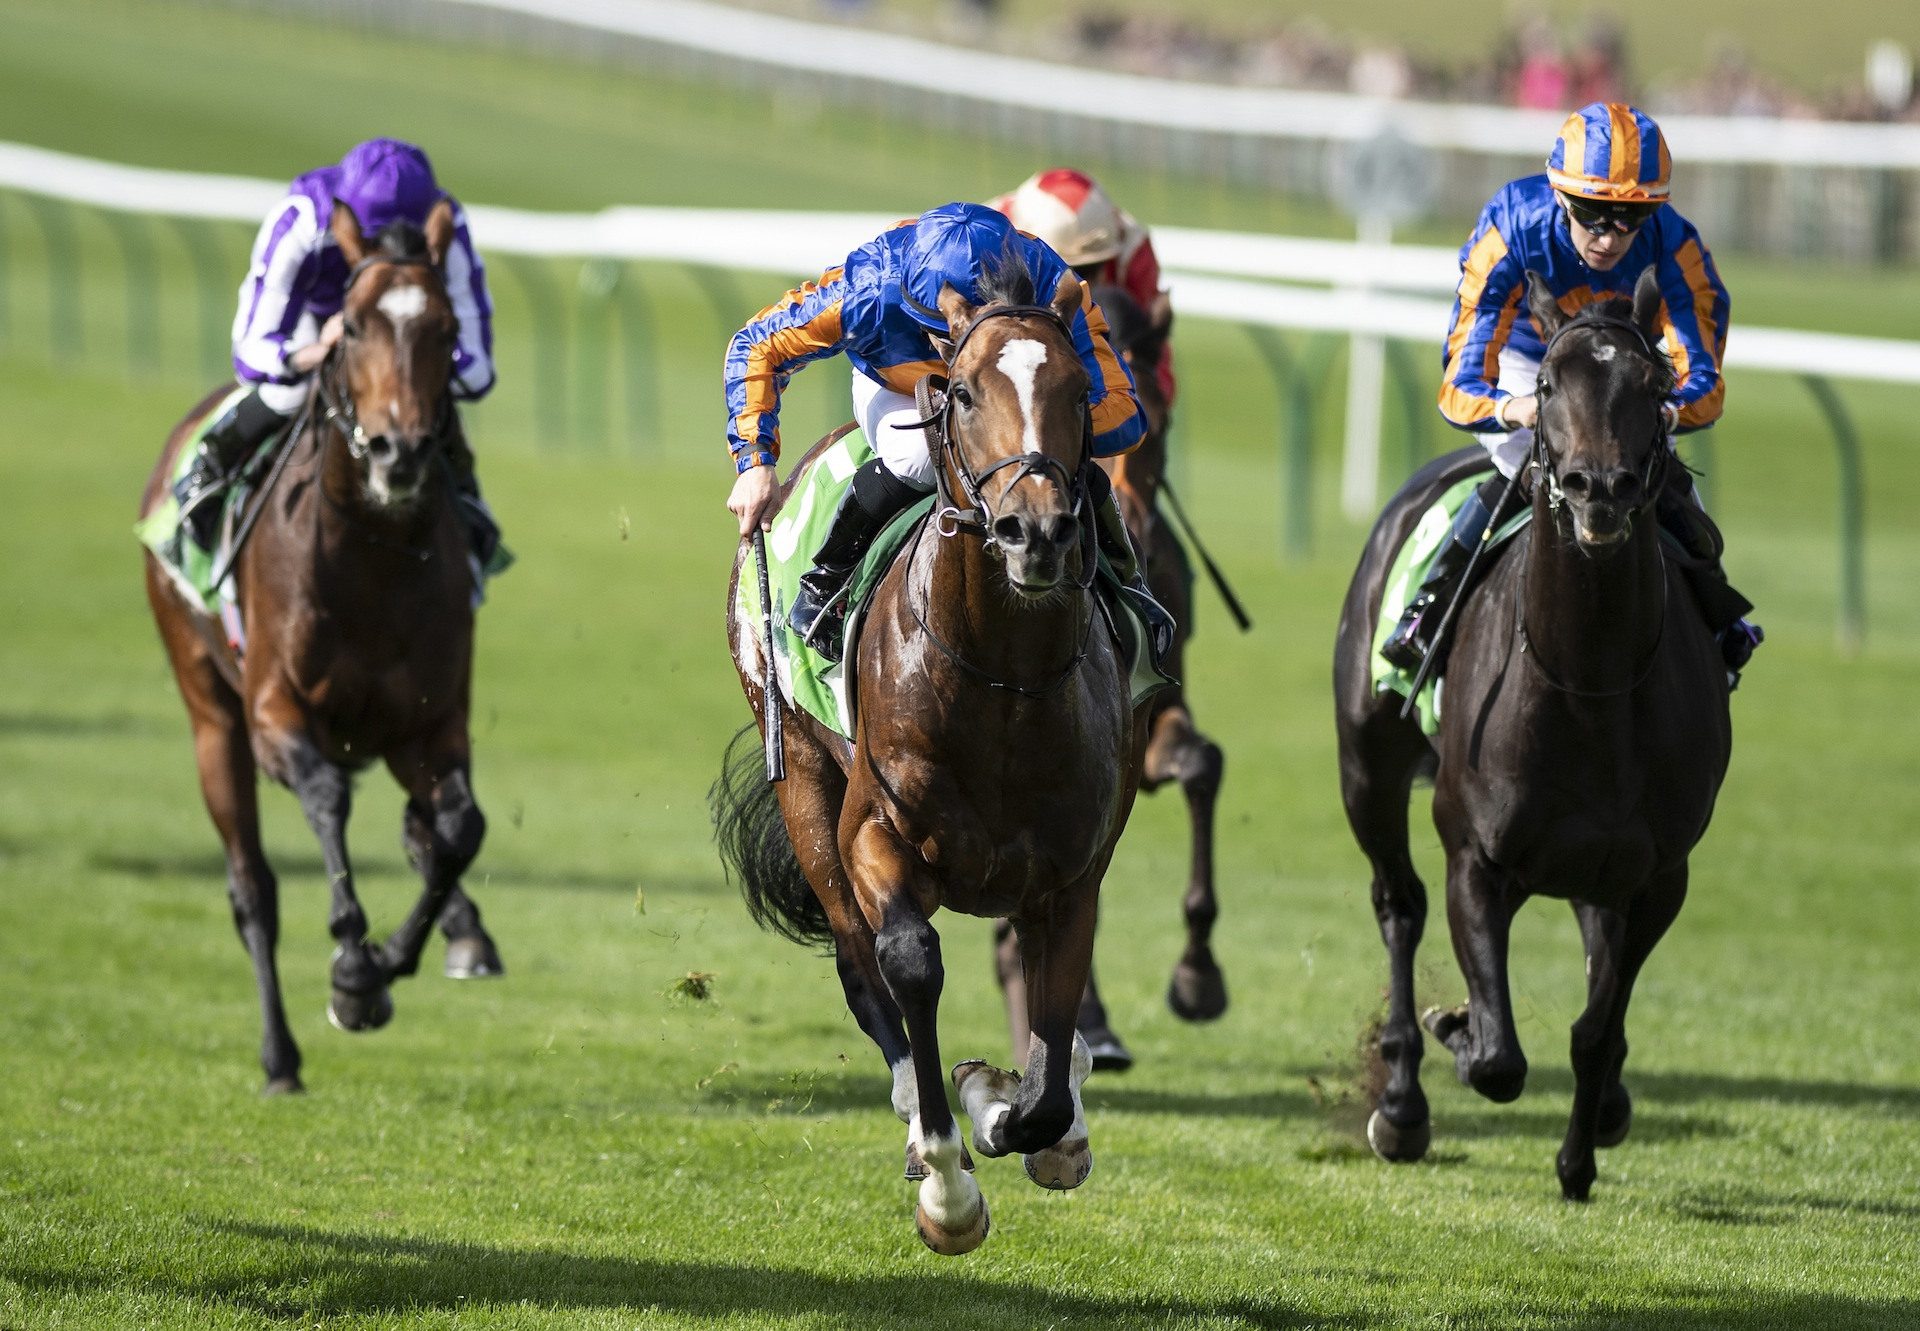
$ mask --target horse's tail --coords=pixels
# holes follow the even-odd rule
[[[757,727],[749,723],[734,736],[725,753],[722,771],[710,789],[708,798],[718,849],[731,877],[737,878],[748,911],[757,924],[802,945],[830,944],[832,935],[825,910],[809,884],[794,853],[780,810],[775,786],[766,779],[763,748]]]

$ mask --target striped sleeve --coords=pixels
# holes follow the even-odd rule
[[[1090,288],[1082,281],[1081,309],[1073,324],[1073,341],[1091,380],[1091,402],[1094,456],[1109,457],[1132,451],[1144,438],[1147,426],[1145,412],[1138,402],[1130,369],[1112,348],[1104,315],[1093,301]]]
[[[1500,354],[1510,338],[1525,290],[1525,275],[1520,260],[1510,252],[1505,239],[1489,214],[1483,214],[1479,228],[1465,251],[1444,356],[1444,369],[1438,404],[1441,414],[1455,426],[1480,432],[1496,432],[1504,428],[1495,419]]]
[[[1678,383],[1674,399],[1679,408],[1676,434],[1711,426],[1723,411],[1725,386],[1720,371],[1726,345],[1730,299],[1709,253],[1689,227],[1680,246],[1661,259],[1658,270],[1665,308],[1665,340]]]
[[[247,274],[241,285],[232,335],[232,363],[239,378],[251,382],[292,383],[296,377],[286,365],[287,343],[305,311],[308,291],[315,276],[318,227],[311,202],[297,193],[286,200],[264,221],[255,241]]]
[[[454,395],[462,400],[478,400],[494,386],[495,373],[492,355],[493,340],[491,322],[493,310],[483,265],[473,247],[464,209],[455,204],[454,233],[444,260],[444,278],[458,325],[454,362]]]
[[[845,287],[843,267],[834,267],[815,282],[804,283],[756,315],[731,339],[724,363],[725,392],[729,416],[729,445],[738,473],[757,465],[773,465],[779,453],[778,413],[780,397],[793,371],[806,363],[839,353],[845,346],[842,312]]]

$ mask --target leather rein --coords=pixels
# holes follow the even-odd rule
[[[926,430],[934,437],[937,504],[931,522],[939,537],[980,536],[988,553],[999,545],[993,531],[996,516],[981,490],[987,480],[1009,467],[1019,467],[1003,488],[1002,497],[1028,476],[1054,479],[1068,497],[1082,534],[1082,576],[1071,583],[1077,592],[1088,591],[1097,572],[1085,469],[1092,464],[1092,409],[1084,404],[1080,458],[1074,468],[1043,452],[1034,451],[1004,456],[976,473],[968,461],[954,425],[956,404],[945,378],[929,375],[916,384],[916,402],[922,419],[895,427]],[[952,662],[993,688],[1035,699],[1049,697],[1064,686],[1087,657],[1095,611],[1087,606],[1078,645],[1069,661],[1050,682],[1036,687],[1004,680],[968,660],[934,631],[908,588],[905,600],[919,630]],[[974,333],[994,318],[1045,318],[1071,340],[1071,329],[1051,306],[1003,305],[986,308],[969,324],[945,360],[951,366]],[[950,463],[968,507],[956,503],[946,462]],[[926,527],[924,523],[916,530],[907,561],[910,569]]]
[[[1588,690],[1575,687],[1553,676],[1533,649],[1525,618],[1525,567],[1521,569],[1514,599],[1516,629],[1522,654],[1542,681],[1556,691],[1583,698],[1609,698],[1631,693],[1648,679],[1664,640],[1669,592],[1665,555],[1656,538],[1656,553],[1661,563],[1661,607],[1658,631],[1646,659],[1629,684],[1617,689]],[[1626,519],[1630,535],[1632,521],[1657,503],[1675,457],[1664,413],[1655,408],[1658,425],[1642,478],[1643,499],[1630,509]],[[1606,327],[1627,331],[1651,360],[1659,358],[1644,330],[1630,320],[1611,315],[1593,315],[1581,320],[1564,324],[1548,339],[1536,384],[1536,397],[1546,388],[1546,366],[1559,340],[1573,332]],[[1542,418],[1536,418],[1529,464],[1543,480],[1557,539],[1565,496],[1553,466]]]

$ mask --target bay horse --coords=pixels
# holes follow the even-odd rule
[[[847,1005],[892,1070],[892,1108],[907,1125],[908,1178],[920,1178],[915,1224],[930,1249],[949,1256],[974,1250],[988,1233],[989,1215],[947,1097],[936,1018],[944,977],[936,910],[1013,920],[1024,965],[1031,1035],[1024,1077],[969,1060],[953,1068],[953,1083],[972,1122],[972,1149],[990,1157],[1022,1152],[1027,1174],[1046,1188],[1078,1187],[1093,1165],[1079,1093],[1091,1056],[1074,1028],[1091,961],[1099,887],[1132,805],[1147,730],[1130,702],[1126,665],[1092,591],[1093,528],[1086,495],[1088,379],[1067,330],[1087,296],[1078,278],[1065,276],[1047,305],[1035,305],[1031,278],[1017,262],[982,281],[980,306],[947,287],[938,304],[948,326],[945,405],[931,410],[939,506],[877,587],[852,658],[856,722],[851,744],[762,690],[761,644],[727,601],[730,642],[744,692],[763,728],[768,706],[781,707],[786,739],[786,779],[767,783],[753,725],[739,733],[712,796],[719,846],[756,920],[800,942],[831,942]],[[743,540],[733,567],[734,586],[753,556]]]
[[[1224,770],[1224,756],[1218,745],[1196,727],[1183,692],[1184,651],[1192,631],[1192,579],[1186,553],[1161,508],[1160,494],[1166,474],[1172,408],[1157,371],[1169,344],[1173,316],[1170,299],[1163,293],[1145,309],[1121,286],[1103,283],[1092,286],[1093,300],[1107,319],[1111,343],[1130,365],[1149,428],[1137,449],[1103,461],[1150,589],[1177,624],[1173,644],[1163,664],[1175,682],[1153,698],[1140,790],[1148,794],[1177,781],[1188,804],[1192,840],[1189,876],[1182,904],[1188,938],[1165,993],[1169,1008],[1184,1021],[1217,1019],[1228,1007],[1224,978],[1211,950],[1211,936],[1218,912],[1213,869],[1214,812]],[[1095,1070],[1125,1070],[1133,1060],[1113,1028],[1091,975],[1077,1024],[1092,1049]],[[1009,929],[1001,929],[997,942],[997,972],[1007,995],[1016,1058],[1027,1043],[1018,949]]]
[[[1586,948],[1587,1005],[1572,1027],[1573,1107],[1556,1168],[1565,1198],[1586,1201],[1596,1176],[1595,1149],[1625,1140],[1632,1101],[1621,1081],[1627,1007],[1638,972],[1679,911],[1687,891],[1689,855],[1706,830],[1731,752],[1727,673],[1680,570],[1663,552],[1652,506],[1679,468],[1660,417],[1674,374],[1655,344],[1661,297],[1650,268],[1632,296],[1590,304],[1569,320],[1536,277],[1530,279],[1529,312],[1545,343],[1532,462],[1532,521],[1459,611],[1438,732],[1430,743],[1414,720],[1400,720],[1401,697],[1372,690],[1368,663],[1384,577],[1399,544],[1440,491],[1485,463],[1477,447],[1430,463],[1391,500],[1374,528],[1345,601],[1334,660],[1342,795],[1353,833],[1372,864],[1372,904],[1390,959],[1390,1006],[1377,1046],[1388,1075],[1367,1130],[1375,1151],[1388,1161],[1418,1160],[1430,1142],[1429,1111],[1418,1077],[1423,1045],[1414,1013],[1414,954],[1425,923],[1426,894],[1408,853],[1407,804],[1415,775],[1434,774],[1433,816],[1446,855],[1448,922],[1469,995],[1464,1007],[1424,1014],[1425,1028],[1453,1054],[1460,1081],[1498,1103],[1519,1096],[1528,1070],[1513,1020],[1506,968],[1510,919],[1532,894],[1569,900]]]
[[[259,841],[256,770],[294,791],[320,844],[331,890],[330,930],[335,939],[328,1016],[341,1029],[363,1032],[386,1024],[393,1012],[388,983],[416,971],[427,934],[437,919],[448,938],[447,971],[455,977],[498,975],[500,959],[459,879],[478,852],[486,824],[470,786],[469,710],[473,628],[468,544],[438,452],[457,425],[449,391],[456,322],[439,268],[454,230],[451,206],[442,200],[420,228],[397,222],[369,242],[350,208],[336,203],[329,228],[351,272],[343,307],[344,335],[316,373],[315,398],[284,445],[291,457],[279,485],[257,497],[260,519],[234,564],[233,582],[247,641],[237,653],[217,620],[189,603],[150,551],[144,559],[147,595],[191,723],[203,797],[225,850],[233,920],[254,967],[264,1028],[265,1093],[300,1092],[300,1056],[284,1012],[275,956],[279,927],[277,882]],[[354,889],[345,836],[354,772],[381,759],[407,793],[402,842],[425,887],[403,925],[377,947]],[[143,514],[163,501],[176,456],[227,389],[206,399],[171,432],[142,499]]]

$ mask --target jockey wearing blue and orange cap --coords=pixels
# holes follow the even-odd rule
[[[876,456],[856,473],[792,608],[790,622],[816,650],[838,659],[838,616],[823,615],[873,540],[898,513],[935,487],[935,464],[925,429],[894,427],[921,422],[913,393],[919,381],[944,369],[936,338],[949,333],[937,302],[947,285],[977,304],[982,277],[1009,264],[1024,266],[1042,300],[1073,270],[1043,242],[1019,232],[996,209],[952,202],[890,229],[754,316],[731,340],[724,363],[729,442],[738,476],[727,505],[738,519],[742,537],[770,522],[776,492],[780,396],[792,373],[808,362],[844,353],[851,363],[854,414]],[[1091,380],[1092,452],[1100,458],[1124,453],[1139,444],[1147,428],[1129,370],[1109,344],[1105,319],[1082,281],[1081,303],[1069,333]],[[1171,620],[1147,593],[1101,468],[1091,468],[1101,542],[1153,631],[1157,651],[1171,640]]]
[[[1667,203],[1671,162],[1665,137],[1651,117],[1625,104],[1595,102],[1569,115],[1547,160],[1548,172],[1509,182],[1487,203],[1460,255],[1461,272],[1446,346],[1439,409],[1451,424],[1478,434],[1498,471],[1456,515],[1451,540],[1436,558],[1427,580],[1381,651],[1386,660],[1408,669],[1418,668],[1473,549],[1486,529],[1510,479],[1530,456],[1538,404],[1534,393],[1544,347],[1526,309],[1528,273],[1538,274],[1567,315],[1602,299],[1631,296],[1640,273],[1651,265],[1662,289],[1663,342],[1675,369],[1676,389],[1663,410],[1667,429],[1676,434],[1711,427],[1721,414],[1725,388],[1719,371],[1728,332],[1729,296],[1695,227]],[[1683,468],[1657,509],[1662,522],[1709,563],[1720,592],[1704,610],[1736,672],[1759,639],[1759,630],[1739,617],[1752,607],[1728,587],[1718,564],[1718,539]]]
[[[219,505],[209,501],[223,494],[235,470],[306,403],[312,374],[344,332],[340,313],[350,273],[328,226],[336,203],[346,204],[368,238],[393,224],[420,227],[443,196],[425,152],[411,143],[380,137],[354,146],[340,162],[299,175],[260,227],[241,289],[232,335],[234,371],[241,382],[255,387],[208,428],[191,471],[178,485],[184,520],[197,543],[210,547]],[[451,388],[456,399],[479,399],[493,387],[491,304],[483,268],[473,248],[464,210],[453,200],[454,233],[443,262],[443,276],[458,325]],[[484,565],[499,537],[473,478],[471,453],[456,429],[445,454],[455,467],[464,512]]]

